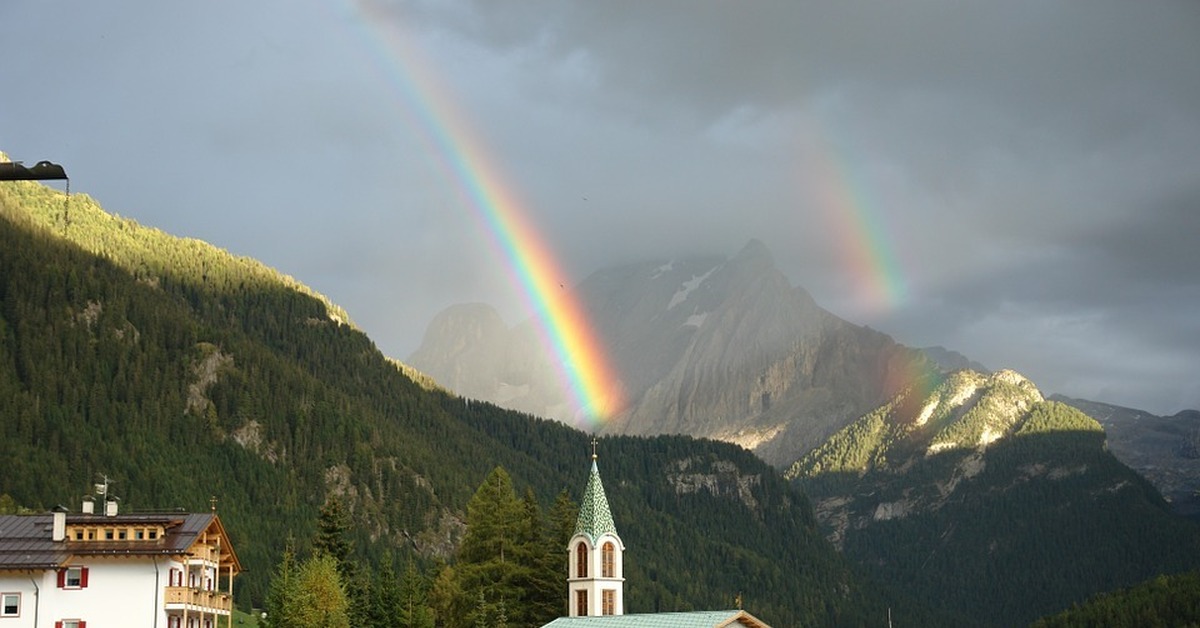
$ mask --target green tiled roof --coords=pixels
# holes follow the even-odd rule
[[[622,615],[618,616],[568,617],[559,618],[543,626],[543,628],[727,628],[770,628],[744,611],[736,610],[719,611],[677,612]]]
[[[603,488],[595,459],[593,459],[589,479],[580,507],[577,521],[574,532],[575,535],[583,534],[588,536],[594,544],[600,535],[607,533],[617,536],[615,526]]]

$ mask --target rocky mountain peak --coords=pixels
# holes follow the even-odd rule
[[[750,240],[733,258],[705,257],[638,263],[596,271],[575,288],[629,398],[626,409],[606,424],[605,432],[632,434],[683,434],[729,441],[747,447],[778,467],[788,465],[841,427],[898,393],[902,381],[896,374],[932,369],[928,359],[917,351],[900,346],[884,334],[846,322],[818,306],[804,289],[792,286],[762,241]],[[452,390],[533,414],[569,421],[576,415],[565,396],[565,389],[538,343],[533,321],[528,321],[494,338],[495,325],[472,320],[479,312],[466,311],[438,316],[420,350],[407,361]]]

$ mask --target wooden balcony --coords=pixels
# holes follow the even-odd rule
[[[216,591],[207,591],[185,587],[165,587],[165,606],[167,610],[182,610],[186,609],[212,613],[229,614],[232,608],[232,601],[228,593]]]
[[[214,564],[214,565],[219,563],[221,555],[217,547],[197,544],[191,548],[190,555],[190,562],[194,563],[198,561],[202,561]]]

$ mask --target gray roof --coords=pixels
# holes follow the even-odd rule
[[[718,611],[674,612],[662,613],[634,614],[613,616],[571,617],[559,618],[543,626],[543,628],[732,628],[771,628],[767,625],[743,610],[724,610]]]
[[[618,536],[601,481],[596,460],[593,458],[589,479],[580,505],[578,517],[573,535],[586,534],[594,544],[600,535],[607,533]]]
[[[208,528],[216,516],[212,513],[175,513],[123,514],[109,517],[101,514],[85,514],[67,515],[67,524],[118,525],[130,526],[145,525],[161,525],[166,529],[163,537],[154,541],[79,541],[67,540],[56,542],[52,539],[53,514],[28,515],[0,515],[0,570],[27,569],[51,569],[63,565],[73,556],[92,556],[115,555],[124,556],[177,555],[186,553],[201,533]]]

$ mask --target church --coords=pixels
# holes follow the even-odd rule
[[[596,443],[594,439],[591,468],[573,535],[568,544],[567,604],[569,616],[557,618],[542,628],[771,628],[767,624],[739,608],[734,610],[625,614],[623,594],[625,548],[617,532],[600,477],[595,449]]]

